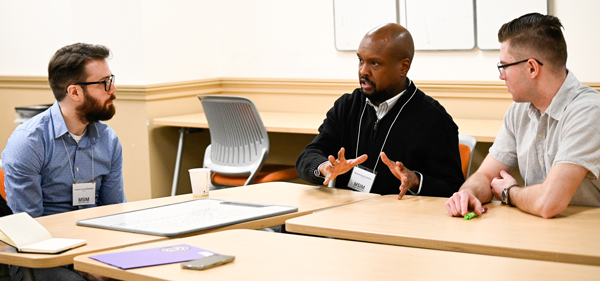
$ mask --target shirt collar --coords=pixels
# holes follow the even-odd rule
[[[54,131],[54,139],[59,138],[64,135],[68,134],[68,130],[58,102],[55,102],[50,108],[50,112],[51,116],[52,124]],[[98,140],[98,136],[99,136],[96,124],[97,122],[89,123],[86,128],[87,132],[83,137],[80,144],[87,147],[87,140],[85,143],[84,140],[89,136],[89,142],[95,144]]]
[[[58,102],[55,102],[50,108],[51,117],[53,129],[54,129],[54,138],[58,138],[62,136],[63,135],[68,133],[68,130],[60,109]]]
[[[559,120],[562,116],[568,104],[580,93],[576,90],[579,85],[579,82],[575,76],[570,70],[567,75],[567,76],[561,87],[557,93],[552,100],[549,106],[546,111],[548,115],[554,119]]]
[[[550,104],[544,113],[556,120],[560,120],[569,102],[575,98],[579,94],[576,90],[579,84],[578,80],[571,71],[568,71],[567,77],[565,79],[562,85],[559,89],[557,93],[553,98]],[[535,120],[539,120],[542,115],[540,111],[534,106],[530,103],[529,107],[528,112],[529,117]]]
[[[401,92],[393,97],[379,104],[379,106],[378,106],[371,102],[369,98],[366,98],[366,100],[367,104],[374,108],[376,112],[378,119],[380,119],[388,113],[394,106],[400,98],[406,91],[406,89]],[[407,77],[408,84],[407,89],[409,88],[412,83],[412,81],[410,81]]]

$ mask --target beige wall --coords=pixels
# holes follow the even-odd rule
[[[341,93],[350,92],[357,84],[352,80],[238,78],[221,78],[152,85],[144,87],[121,85],[116,100],[117,113],[113,119],[107,122],[118,134],[123,147],[125,194],[130,201],[166,196],[170,194],[179,135],[178,128],[153,125],[153,118],[201,112],[202,108],[196,96],[200,94],[220,94],[244,96],[254,101],[260,111],[312,112],[325,114]],[[506,87],[498,82],[469,82],[415,81],[419,88],[440,101],[454,118],[481,119],[501,119],[512,101]],[[14,107],[54,102],[45,77],[0,76],[0,114],[0,147],[4,148],[11,133],[17,125],[14,121]],[[267,162],[293,165],[300,152],[313,139],[315,135],[270,133],[271,151]],[[179,194],[191,192],[187,169],[201,166],[205,148],[211,141],[207,130],[186,135],[183,158],[179,181]],[[472,171],[476,170],[487,153],[490,143],[479,143],[476,149]],[[593,88],[600,89],[600,83],[592,83]]]
[[[220,78],[154,85],[144,87],[121,85],[115,103],[118,112],[113,119],[107,122],[117,133],[123,147],[125,193],[129,201],[166,196],[170,194],[179,135],[178,128],[155,126],[152,122],[153,118],[198,112],[202,112],[202,107],[196,96],[200,94],[221,94],[245,96],[254,101],[260,111],[312,112],[325,114],[341,93],[353,91],[357,82],[350,80]],[[497,83],[458,83],[422,81],[417,83],[424,91],[437,98],[455,118],[471,118],[500,119],[510,103],[510,96],[503,87]],[[54,99],[44,77],[0,77],[0,111],[4,117],[0,121],[0,147],[4,148],[10,134],[18,124],[14,123],[14,107],[46,103],[52,103]],[[271,133],[271,152],[266,162],[293,165],[297,157],[305,146],[313,139],[315,135]],[[188,169],[201,166],[205,148],[210,142],[210,134],[206,130],[186,135],[183,160],[181,166],[178,194],[190,192]]]

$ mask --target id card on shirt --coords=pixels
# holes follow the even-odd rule
[[[73,183],[73,206],[79,206],[95,204],[96,200],[95,201],[95,196],[96,182],[88,182],[86,183]]]
[[[354,167],[349,181],[348,183],[348,187],[354,190],[361,192],[369,193],[371,189],[376,176],[376,172],[369,169],[365,167],[361,167],[360,165]]]

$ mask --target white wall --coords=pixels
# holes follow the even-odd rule
[[[146,65],[144,84],[153,84],[165,82],[185,81],[206,78],[221,77],[220,53],[226,51],[221,48],[220,38],[227,35],[227,30],[222,27],[221,12],[222,2],[228,1],[156,0],[149,1],[143,0],[143,43],[144,61]]]
[[[585,82],[600,82],[600,54],[599,50],[600,42],[600,1],[576,0],[554,0],[554,15],[560,18],[565,28],[564,33],[567,44],[568,52],[568,56],[567,67],[574,72],[578,79]]]
[[[143,85],[218,77],[309,78],[356,79],[357,58],[353,52],[340,52],[335,49],[333,25],[333,5],[331,0],[224,0],[220,1],[152,0],[107,0],[102,2],[87,0],[24,0],[18,1],[0,0],[0,75],[45,75],[49,58],[61,46],[80,41],[107,45],[114,53],[110,65],[120,84]],[[600,1],[572,0],[551,0],[549,10],[563,21],[569,52],[568,66],[583,82],[600,82],[600,53],[596,50],[600,43],[600,18],[596,15],[600,9]],[[477,49],[470,51],[417,52],[409,76],[416,80],[498,81],[498,73],[495,66],[498,59],[498,51],[481,51]]]

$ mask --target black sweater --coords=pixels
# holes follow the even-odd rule
[[[458,190],[464,181],[458,145],[458,128],[451,117],[439,103],[418,89],[410,101],[406,104],[416,88],[413,82],[390,110],[376,125],[377,118],[375,110],[367,104],[362,121],[358,155],[367,154],[369,158],[361,165],[373,169],[377,160],[387,133],[402,106],[406,103],[392,129],[383,150],[392,161],[400,161],[410,170],[419,172],[424,176],[420,195],[431,196],[449,197]],[[319,129],[319,135],[306,147],[297,160],[296,168],[301,178],[315,184],[322,184],[324,179],[315,176],[314,171],[319,165],[327,160],[327,156],[332,155],[337,158],[337,153],[341,147],[345,148],[345,155],[347,159],[357,158],[356,148],[360,118],[367,100],[358,87],[352,94],[345,94],[336,101],[333,108],[328,111],[327,117]],[[376,168],[377,174],[371,192],[383,195],[399,193],[400,180],[395,177],[380,158]],[[337,177],[335,187],[348,189],[347,185],[352,171]]]

